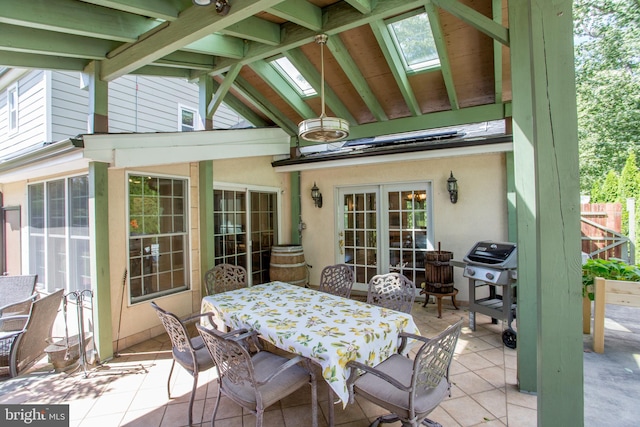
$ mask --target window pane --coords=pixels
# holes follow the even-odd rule
[[[436,46],[430,26],[428,15],[425,12],[408,18],[397,21],[388,25],[389,30],[396,45],[396,47],[404,61],[407,71],[418,71],[427,68],[437,66],[440,64]]]

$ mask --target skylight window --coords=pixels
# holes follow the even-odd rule
[[[286,57],[282,57],[272,61],[270,63],[289,83],[301,96],[306,97],[317,95],[317,93],[309,83]]]
[[[434,38],[431,29],[427,13],[422,13],[390,22],[387,26],[396,47],[404,63],[406,72],[415,72],[441,66]]]

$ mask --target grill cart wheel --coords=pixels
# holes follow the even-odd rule
[[[512,329],[508,329],[503,332],[502,337],[502,338],[504,345],[512,349],[515,349],[517,345],[517,336],[516,332]]]

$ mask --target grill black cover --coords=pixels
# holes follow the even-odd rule
[[[490,265],[497,268],[509,269],[517,267],[516,243],[504,242],[481,241],[476,243],[463,260],[468,263]]]

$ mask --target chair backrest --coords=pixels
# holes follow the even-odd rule
[[[225,337],[231,335],[232,333],[223,334],[219,331],[205,328],[200,325],[196,326],[218,370],[218,377],[221,387],[225,379],[236,385],[243,385],[257,389],[257,387],[252,360],[250,355],[244,346],[237,342]]]
[[[23,333],[18,336],[13,344],[13,348],[11,354],[10,369],[11,377],[15,376],[28,367],[34,362],[40,359],[43,354],[45,349],[49,344],[47,340],[51,337],[51,332],[58,313],[60,309],[63,296],[64,288],[33,302],[25,328]]]
[[[185,326],[182,322],[176,315],[161,308],[152,300],[151,305],[154,309],[159,317],[165,329],[171,340],[173,349],[177,351],[194,353],[194,351],[189,334]]]
[[[353,271],[348,265],[344,264],[328,265],[322,270],[321,275],[319,289],[321,291],[347,298],[349,298],[355,279]]]
[[[244,267],[230,264],[218,264],[204,274],[204,279],[208,295],[211,295],[219,293],[242,288],[247,286],[247,274]]]
[[[34,294],[37,280],[37,275],[16,275],[12,276],[0,276],[0,307],[19,302],[28,298]]]
[[[405,276],[399,273],[387,273],[372,277],[369,283],[367,299],[367,303],[376,305],[395,310],[410,313],[415,299],[415,284]]]
[[[412,381],[412,392],[418,395],[438,386],[444,377],[449,378],[449,370],[460,333],[463,321],[461,318],[460,320],[426,342],[417,352],[414,361]]]

